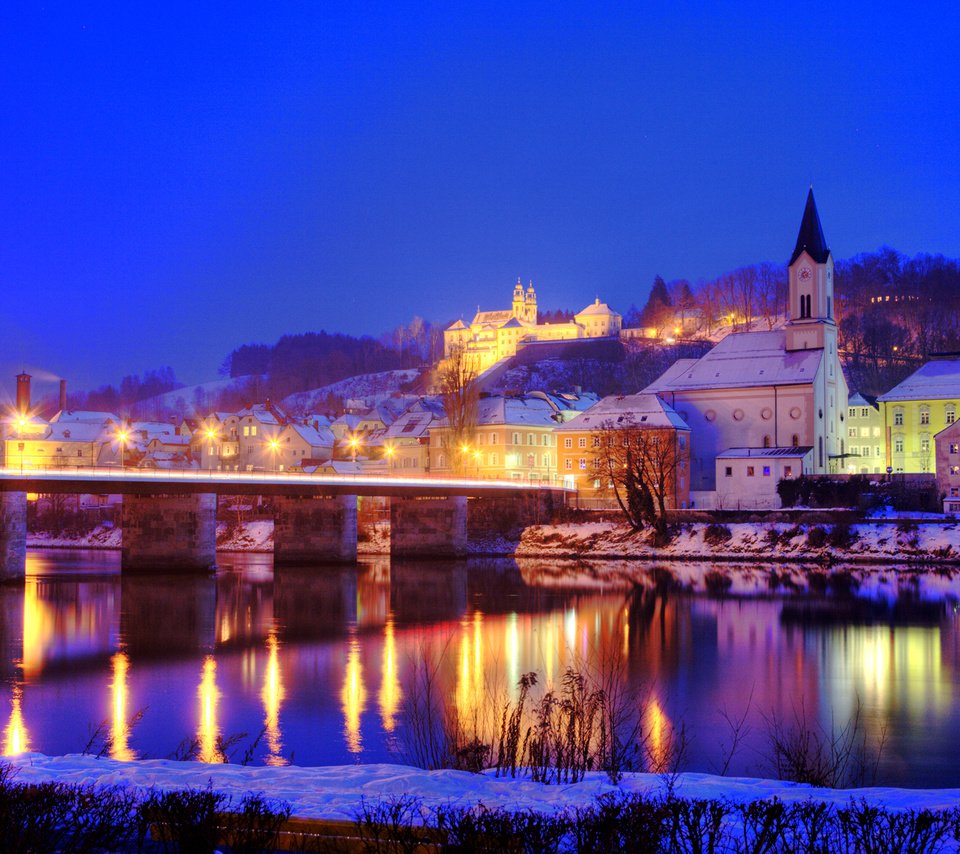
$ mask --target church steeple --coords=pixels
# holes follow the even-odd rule
[[[795,248],[789,262],[788,266],[793,264],[802,252],[806,251],[815,262],[819,264],[826,263],[830,251],[827,246],[811,186],[809,190]]]
[[[820,349],[834,351],[836,334],[834,307],[833,259],[825,239],[811,186],[807,198],[795,248],[788,266],[789,286],[788,317],[786,343],[787,350]]]

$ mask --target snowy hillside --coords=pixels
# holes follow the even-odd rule
[[[363,399],[368,406],[372,406],[400,391],[402,386],[406,386],[418,379],[421,374],[421,369],[403,369],[360,375],[344,379],[331,384],[307,391],[295,393],[285,398],[280,404],[293,414],[310,412],[323,405],[330,395],[343,399]]]
[[[183,387],[136,403],[134,407],[134,416],[142,418],[154,418],[161,419],[173,414],[191,417],[197,415],[205,415],[216,407],[219,397],[225,392],[234,392],[238,395],[247,395],[251,401],[257,398],[257,384],[265,378],[257,376],[242,376],[220,379]]]

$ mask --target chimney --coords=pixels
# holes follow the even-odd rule
[[[67,382],[65,379],[61,379],[59,385],[59,407],[61,412],[67,412]]]
[[[28,415],[30,408],[31,386],[31,376],[24,371],[16,377],[17,384],[16,387],[16,402],[17,410],[22,417]]]

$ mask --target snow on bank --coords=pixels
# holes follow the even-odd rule
[[[57,535],[41,532],[27,533],[27,546],[39,548],[83,548],[120,549],[122,542],[122,532],[120,528],[108,525],[99,525],[89,532],[75,536],[71,536],[66,533]]]
[[[954,563],[960,562],[960,525],[955,522],[914,525],[901,520],[862,523],[849,526],[854,538],[846,548],[830,544],[814,545],[809,538],[811,530],[821,526],[828,534],[832,526],[777,523],[734,523],[720,527],[730,530],[730,538],[710,543],[706,538],[708,525],[704,523],[683,524],[673,542],[657,548],[649,544],[650,532],[633,532],[627,526],[608,522],[532,526],[525,530],[515,550],[516,557],[559,556],[577,557],[751,559],[823,562],[827,561],[916,562],[944,561]],[[771,530],[777,533],[776,545],[771,542]]]
[[[166,760],[117,761],[78,754],[52,757],[31,752],[9,760],[17,770],[16,781],[27,783],[50,781],[103,786],[156,787],[163,790],[206,787],[209,782],[215,790],[237,797],[252,792],[290,803],[294,817],[351,820],[357,816],[362,799],[377,801],[407,795],[420,798],[427,808],[449,805],[468,807],[481,803],[488,807],[514,810],[531,809],[551,813],[591,803],[598,795],[609,792],[664,794],[667,781],[661,775],[628,773],[619,787],[610,784],[604,774],[592,773],[580,784],[550,785],[450,770],[434,771],[389,764],[313,767],[269,767],[207,764]],[[861,796],[872,803],[894,809],[948,809],[960,806],[960,789],[904,789],[888,787],[847,790],[819,789],[799,784],[755,778],[737,778],[685,772],[676,776],[676,794],[689,799],[714,798],[745,802],[776,796],[789,803],[813,798],[841,806]]]

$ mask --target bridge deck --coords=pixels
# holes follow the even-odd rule
[[[403,497],[503,497],[549,493],[560,496],[571,490],[559,486],[533,485],[520,482],[446,478],[326,475],[279,473],[124,469],[115,468],[42,470],[24,470],[0,467],[0,492],[14,492],[84,494],[162,494],[211,493],[231,495],[262,495],[303,496],[348,494],[366,496]]]

